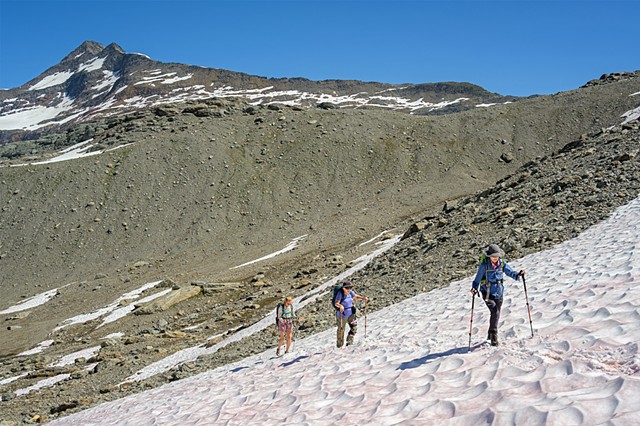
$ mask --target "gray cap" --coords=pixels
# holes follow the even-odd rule
[[[500,257],[504,256],[504,253],[497,244],[490,244],[487,249],[486,254],[489,257]]]

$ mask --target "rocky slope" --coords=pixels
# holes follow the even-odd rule
[[[638,107],[640,80],[635,72],[620,78],[603,78],[575,91],[443,116],[419,117],[389,111],[253,106],[242,100],[222,99],[144,109],[132,115],[98,120],[59,135],[28,142],[38,154],[12,156],[0,169],[0,229],[4,233],[0,253],[3,308],[45,290],[58,288],[58,295],[47,304],[21,314],[2,314],[0,380],[24,374],[23,378],[1,385],[0,420],[18,422],[54,417],[190,375],[275,345],[271,329],[230,345],[215,354],[130,386],[115,386],[141,368],[180,349],[212,342],[210,338],[253,323],[268,314],[284,294],[300,295],[338,273],[367,249],[359,245],[387,228],[407,237],[352,278],[360,291],[369,294],[373,310],[472,273],[482,249],[488,242],[499,241],[512,259],[564,241],[607,216],[616,207],[639,195],[638,117],[621,125],[623,113]],[[67,318],[101,308],[127,291],[158,279],[164,288],[205,288],[184,301],[99,327],[96,320],[51,332]],[[103,154],[65,162],[8,167],[51,158],[54,152],[87,139]],[[325,298],[304,309],[300,337],[333,326]],[[237,269],[228,269],[276,250],[301,235],[307,235],[298,248],[268,262]],[[60,372],[69,374],[68,380],[21,397],[14,392]],[[97,345],[99,352],[65,367],[55,367],[55,359]],[[48,338],[55,343],[40,355],[14,356]],[[103,341],[117,331],[124,334]]]

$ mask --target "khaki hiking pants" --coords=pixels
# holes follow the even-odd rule
[[[349,325],[349,332],[347,336],[347,346],[353,344],[354,337],[357,331],[357,322],[356,315],[352,315],[347,318],[343,318],[338,315],[336,316],[337,332],[337,347],[340,348],[344,345],[344,334],[347,324]]]

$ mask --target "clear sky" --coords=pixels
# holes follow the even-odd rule
[[[555,0],[450,1],[440,0],[395,0],[379,1],[357,0],[260,0],[125,0],[0,0],[0,89],[21,86],[56,63],[87,39],[107,45],[114,41],[127,52],[143,53],[158,61],[191,64],[224,69],[268,77],[305,77],[313,80],[346,79],[392,83],[420,83],[450,81],[466,81],[504,95],[548,94],[573,89],[605,73],[640,70],[640,0]]]

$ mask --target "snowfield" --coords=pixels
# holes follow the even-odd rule
[[[532,338],[523,284],[507,280],[500,329],[501,346],[493,347],[485,345],[489,311],[476,299],[472,333],[472,350],[468,352],[471,304],[470,285],[472,277],[452,283],[447,287],[420,295],[360,318],[356,344],[342,349],[335,348],[335,328],[295,342],[292,354],[276,358],[274,349],[216,369],[139,394],[110,402],[49,423],[53,425],[141,425],[277,424],[472,425],[479,424],[560,425],[595,424],[640,425],[640,359],[638,353],[640,309],[640,197],[585,233],[552,249],[511,262],[514,269],[527,269],[527,287],[534,333]]]

